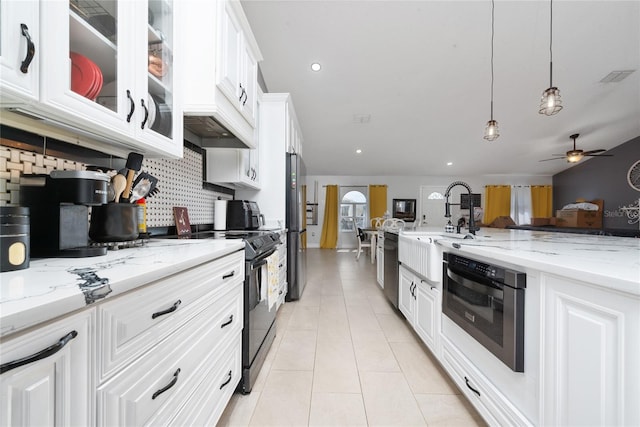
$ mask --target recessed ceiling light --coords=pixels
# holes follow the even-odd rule
[[[363,153],[362,152],[362,150],[360,149],[356,149],[356,153],[359,154]]]
[[[447,162],[447,166],[452,166],[453,164],[453,162]]]
[[[311,66],[312,71],[316,71],[314,72],[320,71],[321,67],[320,63],[312,63]]]

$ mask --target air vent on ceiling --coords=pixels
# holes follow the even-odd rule
[[[612,83],[619,82],[626,78],[628,76],[636,70],[621,70],[619,71],[613,71],[600,80],[600,82],[605,83]]]
[[[369,123],[371,119],[371,115],[369,114],[354,114],[353,118],[353,122],[358,124],[362,124]]]

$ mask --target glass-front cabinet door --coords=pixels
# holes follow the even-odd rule
[[[41,70],[43,83],[41,88],[42,102],[53,108],[52,112],[66,122],[77,122],[82,125],[92,121],[98,129],[109,128],[118,133],[129,135],[135,109],[133,98],[135,91],[131,67],[133,56],[133,35],[131,31],[133,2],[106,0],[53,0],[41,2],[42,65]],[[125,66],[128,62],[130,71],[125,73]]]
[[[41,90],[41,100],[53,114],[66,123],[75,123],[80,127],[107,137],[112,136],[126,146],[145,153],[182,155],[182,133],[176,134],[176,126],[181,126],[181,112],[178,124],[174,121],[175,101],[173,86],[173,21],[172,0],[133,1],[127,0],[48,0],[41,3],[41,34],[43,46],[41,73],[45,73]]]
[[[138,95],[138,102],[143,113],[142,122],[137,128],[144,133],[146,140],[152,141],[155,145],[165,143],[173,144],[176,136],[180,134],[180,146],[181,144],[182,113],[176,115],[177,98],[175,89],[174,66],[174,13],[172,0],[149,0],[147,9],[140,13],[146,13],[147,24],[141,36],[146,42],[144,55],[137,55],[136,64],[145,71],[139,74],[139,85],[143,90],[143,95]],[[177,129],[181,130],[176,134]]]

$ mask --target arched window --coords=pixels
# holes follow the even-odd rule
[[[366,195],[359,191],[350,191],[343,196],[340,207],[340,231],[343,232],[353,231],[353,222],[355,219],[356,227],[365,228],[368,223],[368,207]]]

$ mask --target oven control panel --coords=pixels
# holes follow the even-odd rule
[[[475,260],[450,253],[443,253],[444,262],[448,262],[450,267],[464,271],[477,277],[484,277],[493,280],[497,282],[506,284],[512,287],[526,287],[526,274],[521,272],[510,270],[503,267],[492,265]]]

